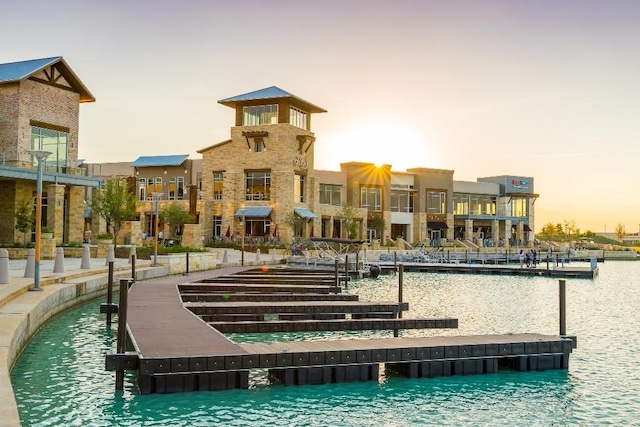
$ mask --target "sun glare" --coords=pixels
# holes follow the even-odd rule
[[[426,131],[399,123],[384,123],[372,121],[356,124],[323,138],[323,144],[329,148],[329,158],[317,157],[316,162],[334,167],[345,162],[364,162],[373,163],[379,167],[383,165],[391,165],[393,170],[400,171],[414,167],[433,167],[435,162],[429,136]]]

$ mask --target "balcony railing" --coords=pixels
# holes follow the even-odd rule
[[[87,174],[85,168],[65,166],[57,166],[49,164],[45,162],[43,166],[43,173],[58,173],[82,176],[86,176]],[[8,160],[4,159],[0,165],[1,166],[13,167],[15,168],[37,170],[37,165],[29,161],[13,160]]]

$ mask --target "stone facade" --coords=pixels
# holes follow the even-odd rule
[[[0,83],[0,148],[2,159],[0,166],[0,195],[3,201],[0,211],[0,243],[12,243],[22,237],[15,229],[15,214],[17,206],[24,201],[33,202],[36,191],[36,166],[29,151],[35,148],[54,152],[49,145],[32,147],[32,127],[59,132],[66,136],[66,152],[58,158],[59,152],[53,153],[43,164],[43,196],[46,200],[46,211],[41,225],[53,228],[55,245],[65,242],[82,243],[84,227],[84,185],[97,186],[99,181],[77,178],[83,173],[77,167],[79,132],[79,103],[95,100],[60,57],[40,60],[27,61],[19,66],[23,75],[18,74],[15,80],[7,80]],[[10,75],[16,72],[16,64],[0,64]]]

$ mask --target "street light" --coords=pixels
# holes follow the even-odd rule
[[[244,266],[244,259],[245,239],[245,233],[246,229],[245,220],[245,209],[243,208],[241,209],[240,209],[242,221],[241,238],[241,266]]]
[[[42,163],[48,156],[52,154],[51,152],[39,150],[30,150],[29,153],[37,159],[37,181],[36,202],[35,225],[35,251],[34,274],[34,287],[29,289],[33,291],[41,291],[40,284],[40,259],[42,208]]]
[[[159,202],[162,197],[163,193],[159,192],[153,192],[153,198],[155,202],[155,222],[154,245],[154,255],[153,266],[157,266],[157,251],[158,247],[159,227]]]

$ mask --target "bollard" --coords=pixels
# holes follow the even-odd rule
[[[133,256],[132,254],[129,261],[131,265],[131,276],[135,281],[136,275],[136,255],[134,252]]]
[[[35,276],[35,248],[30,248],[32,249],[28,249],[27,262],[26,264],[24,277],[27,278],[34,278]]]
[[[566,281],[562,278],[559,282],[559,331],[561,336],[566,335]]]
[[[83,254],[81,264],[81,269],[89,269],[91,268],[90,257],[90,249],[89,244],[84,244],[83,247]]]
[[[226,248],[223,253],[223,258],[222,262],[224,263],[228,263],[228,254]]]
[[[64,250],[61,246],[56,249],[56,256],[54,264],[53,273],[64,273],[65,271],[64,260]]]
[[[334,261],[334,269],[335,281],[335,285],[337,288],[340,284],[339,281],[339,261],[337,257]]]
[[[8,250],[4,249],[0,249],[0,284],[9,284],[9,259]]]
[[[131,244],[130,249],[129,263],[135,262],[135,260],[132,260],[132,257],[136,257],[136,246]]]
[[[108,263],[112,261],[115,262],[115,252],[114,247],[113,245],[109,245],[107,249],[107,252],[105,265],[109,266],[108,265]]]
[[[276,261],[276,254],[277,250],[275,248],[270,250],[271,254],[271,259],[272,261]]]
[[[260,260],[260,250],[259,247],[256,251],[256,254],[255,261],[259,262]]]
[[[186,262],[186,269],[184,275],[189,275],[189,252],[187,252],[186,255],[185,264]]]

